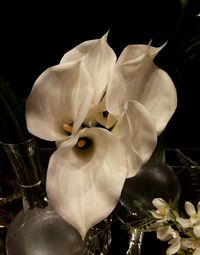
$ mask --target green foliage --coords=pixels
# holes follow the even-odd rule
[[[1,142],[10,143],[20,142],[25,140],[29,138],[29,134],[26,128],[25,114],[22,106],[20,102],[19,102],[10,88],[8,82],[4,81],[5,80],[0,79],[0,124],[1,122],[0,129],[0,140]]]
[[[192,194],[194,197],[196,203],[200,201],[200,168],[199,164],[188,157],[180,150],[178,149],[176,149],[176,152],[179,159],[183,166],[183,170],[186,170],[188,175],[189,180],[192,187]]]

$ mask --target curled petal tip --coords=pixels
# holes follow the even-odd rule
[[[103,35],[102,39],[103,37],[107,42],[107,38],[110,31],[110,29]]]

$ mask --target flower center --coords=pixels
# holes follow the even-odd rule
[[[85,137],[81,137],[78,141],[77,143],[77,147],[80,149],[85,150],[89,148],[92,144],[92,142],[89,138]]]
[[[84,138],[82,138],[78,140],[77,145],[79,148],[82,148],[86,146],[87,142]]]
[[[76,145],[79,149],[83,149],[83,150],[87,149],[91,146],[92,142],[89,138],[85,137],[81,137],[78,141]],[[73,126],[65,123],[64,122],[63,127],[64,131],[69,135],[73,134],[72,133],[72,130]]]
[[[159,208],[159,211],[162,216],[163,216],[167,215],[169,211],[168,208],[164,207],[160,207],[162,208]]]
[[[72,133],[72,127],[73,129],[72,125],[71,125],[64,123],[62,127],[63,127],[64,131],[69,135],[73,134]]]

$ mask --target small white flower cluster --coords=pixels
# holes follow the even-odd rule
[[[175,254],[200,255],[200,201],[197,206],[197,211],[194,206],[191,202],[185,201],[185,211],[189,217],[185,218],[180,217],[179,212],[171,208],[169,204],[161,198],[155,198],[152,202],[156,209],[155,211],[149,211],[155,220],[150,226],[149,230],[157,232],[157,239],[164,241],[168,241],[169,247],[166,251],[166,254],[169,255]]]

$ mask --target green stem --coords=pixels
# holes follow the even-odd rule
[[[1,114],[0,121],[1,119],[0,133],[0,137],[1,141],[6,142],[13,142],[13,140],[17,139],[17,142],[26,140],[29,136],[28,137],[28,132],[26,128],[25,116],[24,115],[21,107],[19,103],[10,89],[9,90],[8,84],[0,80],[0,108]]]

